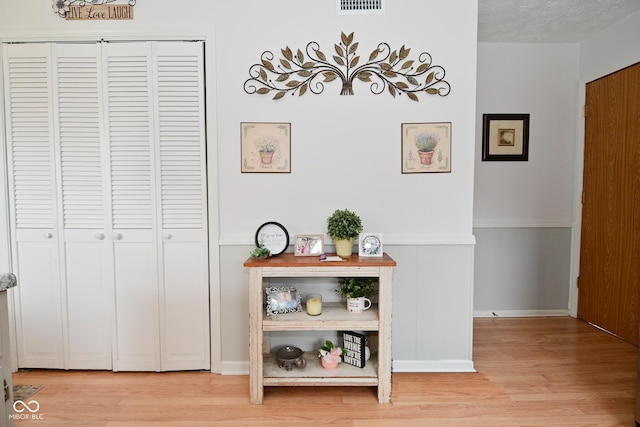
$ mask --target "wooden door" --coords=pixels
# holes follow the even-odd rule
[[[638,328],[640,320],[640,63],[587,84],[586,97],[585,141],[581,249],[579,281],[578,317],[599,326],[632,343],[638,344]]]

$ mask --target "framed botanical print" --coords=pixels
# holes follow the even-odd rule
[[[451,172],[451,122],[440,122],[438,123],[401,123],[401,130],[402,162],[402,173],[406,174],[411,173],[426,173]]]
[[[291,173],[291,123],[273,123],[241,122],[241,173]]]
[[[529,114],[483,114],[483,123],[482,156],[482,161],[528,161],[529,132]]]

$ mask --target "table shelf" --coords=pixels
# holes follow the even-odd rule
[[[279,367],[276,359],[273,353],[265,354],[263,359],[264,367],[264,375],[263,382],[265,386],[292,386],[301,385],[316,386],[320,385],[335,386],[378,386],[378,378],[377,374],[378,366],[376,358],[372,357],[366,364],[364,368],[360,368],[341,362],[335,370],[328,370],[322,367],[320,360],[316,352],[305,352],[303,356],[308,364],[303,370],[294,366],[290,372],[283,368]]]
[[[304,311],[293,313],[278,314],[277,316],[267,316],[265,311],[263,318],[262,327],[263,331],[301,331],[346,330],[352,330],[377,331],[379,327],[378,312],[378,304],[373,304],[371,308],[361,313],[351,313],[347,311],[344,301],[340,303],[323,303],[322,308],[322,314],[318,316],[310,316]]]
[[[296,257],[292,254],[283,254],[264,260],[247,260],[243,265],[249,269],[250,377],[250,396],[252,404],[263,404],[264,386],[377,386],[379,403],[389,403],[391,392],[391,323],[393,270],[397,263],[385,253],[382,257],[360,257],[353,255],[349,260],[324,262],[315,257]],[[370,277],[378,280],[378,303],[362,313],[354,314],[347,311],[345,303],[324,303],[321,316],[308,316],[305,311],[293,313],[282,313],[275,316],[267,316],[264,304],[265,281],[275,277]],[[362,369],[342,362],[335,371],[323,369],[315,352],[304,353],[308,365],[303,369],[294,368],[290,371],[279,367],[273,354],[269,353],[265,345],[270,332],[283,331],[343,331],[348,330],[371,331],[376,332],[378,340],[377,352]]]

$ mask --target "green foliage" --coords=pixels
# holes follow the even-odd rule
[[[356,238],[363,229],[362,223],[360,217],[354,212],[345,209],[343,210],[336,210],[331,216],[327,218],[328,234],[333,240]]]
[[[275,150],[275,146],[272,144],[270,143],[266,143],[261,145],[259,151],[266,152],[274,152]]]
[[[320,348],[320,355],[323,356],[330,352],[334,347],[336,347],[330,340],[326,340],[324,345]],[[347,350],[343,348],[341,351],[342,355],[346,355],[347,354]]]
[[[374,294],[376,291],[371,278],[357,277],[353,277],[351,278],[340,278],[338,281],[339,287],[336,292],[348,298],[368,297]]]
[[[440,139],[438,135],[433,133],[427,132],[422,132],[415,137],[415,144],[419,151],[433,151]]]
[[[250,254],[251,259],[265,259],[271,256],[271,253],[269,249],[268,249],[261,244],[253,250]]]

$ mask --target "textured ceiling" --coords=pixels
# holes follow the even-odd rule
[[[478,0],[478,41],[483,42],[546,43],[576,43],[586,39],[628,15],[640,9],[640,0]]]

